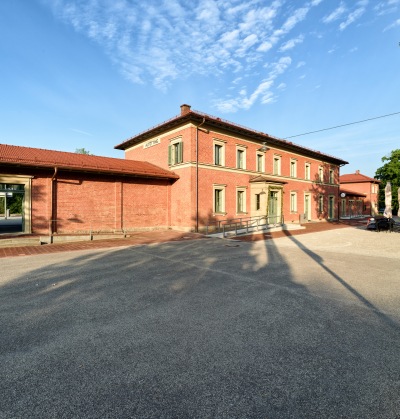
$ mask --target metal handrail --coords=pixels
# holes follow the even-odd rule
[[[283,224],[283,215],[281,216],[261,216],[239,217],[235,218],[216,221],[207,225],[206,226],[206,234],[209,235],[209,228],[211,225],[215,225],[216,231],[218,233],[223,233],[223,237],[225,237],[226,232],[235,230],[235,234],[237,235],[238,230],[243,229],[248,233],[250,229],[254,228],[258,231],[261,226],[267,226],[271,224],[275,226]]]

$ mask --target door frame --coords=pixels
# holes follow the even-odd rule
[[[31,234],[32,230],[31,223],[31,209],[32,205],[31,198],[32,194],[31,189],[31,183],[33,176],[11,175],[4,174],[0,174],[0,183],[5,184],[20,184],[24,185],[24,197],[22,205],[23,210],[22,213],[22,233],[27,234]]]

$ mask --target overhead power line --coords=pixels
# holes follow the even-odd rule
[[[357,124],[374,120],[388,117],[400,114],[400,112],[396,112],[394,113],[388,114],[367,119],[353,122],[335,126],[327,128],[317,130],[304,133],[291,136],[287,137],[284,138],[286,139],[293,138],[297,137],[311,134],[320,132],[334,129],[351,125]]]

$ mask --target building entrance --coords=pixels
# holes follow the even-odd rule
[[[268,224],[274,223],[273,224],[280,222],[280,216],[278,204],[278,192],[276,191],[270,191],[269,195],[268,206]]]
[[[0,183],[0,233],[18,233],[24,231],[24,198],[25,192],[23,184],[12,184]]]

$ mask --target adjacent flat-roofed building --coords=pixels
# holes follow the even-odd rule
[[[340,167],[348,163],[344,160],[239,125],[225,120],[192,110],[190,105],[181,105],[181,114],[128,139],[114,148],[125,151],[126,160],[146,161],[168,170],[172,170],[179,176],[179,180],[171,185],[171,225],[176,228],[192,230],[222,220],[261,216],[266,216],[269,223],[296,223],[300,220],[338,219],[339,187]]]
[[[345,216],[360,215],[376,215],[378,212],[378,197],[380,180],[361,174],[358,169],[354,174],[342,174],[339,179],[341,186],[341,195],[340,199],[341,215]]]

